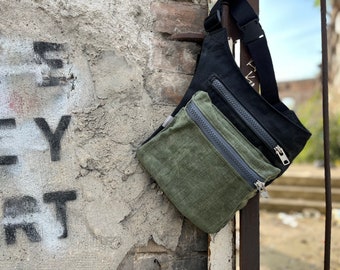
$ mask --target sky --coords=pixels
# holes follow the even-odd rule
[[[321,62],[321,26],[320,11],[319,7],[314,6],[314,0],[260,0],[260,22],[265,32],[272,57],[277,80],[279,81],[296,80],[312,78],[318,75]]]

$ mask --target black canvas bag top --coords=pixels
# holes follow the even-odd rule
[[[244,136],[268,158],[272,164],[281,170],[280,176],[286,170],[294,159],[303,149],[311,134],[301,123],[293,111],[286,107],[279,98],[278,90],[271,58],[268,47],[266,38],[255,12],[246,0],[232,0],[228,1],[230,13],[240,29],[242,42],[246,45],[253,60],[260,83],[261,96],[255,91],[241,72],[232,55],[229,47],[227,30],[221,26],[221,19],[223,1],[218,1],[205,21],[205,28],[208,33],[204,39],[198,64],[190,85],[183,98],[172,114],[151,136],[147,141],[163,129],[178,112],[191,98],[197,91],[202,90],[207,92],[215,106],[239,129]]]

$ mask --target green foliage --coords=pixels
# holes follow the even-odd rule
[[[314,96],[303,104],[298,111],[299,117],[306,127],[308,129],[311,131],[312,135],[305,148],[296,159],[297,162],[313,162],[319,160],[323,160],[324,152],[323,154],[324,148],[323,124],[322,113],[322,98],[320,92],[316,92]],[[337,163],[340,159],[340,114],[330,114],[330,156],[332,163]]]
[[[297,112],[301,121],[312,134],[312,136],[306,145],[304,149],[299,155],[296,159],[297,162],[314,162],[312,161],[323,159],[323,136],[322,125],[323,127],[322,118],[322,113],[321,93],[317,91],[314,96],[309,100],[304,103]]]

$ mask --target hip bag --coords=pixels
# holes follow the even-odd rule
[[[257,93],[243,76],[234,59],[229,48],[227,30],[221,26],[220,21],[222,9],[222,1],[217,2],[205,22],[207,34],[202,45],[201,55],[191,83],[183,98],[172,114],[166,120],[137,150],[137,158],[180,212],[202,230],[209,233],[217,232],[232,218],[236,211],[244,207],[249,199],[259,191],[266,197],[265,187],[284,172],[304,147],[311,134],[301,123],[295,114],[280,101],[274,72],[266,38],[255,13],[246,0],[239,0],[229,2],[231,16],[236,20],[242,34],[242,40],[246,45],[253,59],[261,85],[261,95]]]

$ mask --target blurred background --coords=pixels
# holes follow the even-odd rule
[[[323,153],[322,87],[321,82],[321,32],[320,5],[319,0],[290,0],[280,1],[260,0],[260,12],[261,24],[265,30],[272,56],[276,75],[279,85],[280,96],[284,103],[296,112],[302,122],[311,131],[312,136],[305,148],[285,174],[268,188],[271,198],[267,200],[261,200],[261,269],[266,270],[295,269],[302,270],[323,269],[324,227],[325,219]],[[332,172],[333,219],[331,269],[340,269],[340,119],[340,45],[339,41],[340,29],[340,0],[329,0],[328,5],[328,19],[329,80],[330,134],[330,149]]]
[[[301,163],[312,163],[322,166],[323,150],[321,91],[320,75],[321,55],[321,34],[319,1],[311,0],[290,0],[280,1],[260,0],[261,23],[265,29],[271,51],[282,100],[290,107],[296,111],[302,121],[313,135],[306,148],[295,161]],[[340,109],[338,105],[340,101],[340,75],[339,71],[340,63],[339,39],[340,29],[340,0],[328,1],[329,52],[329,60],[330,122],[331,128],[330,132],[331,158],[333,165],[340,165]]]

